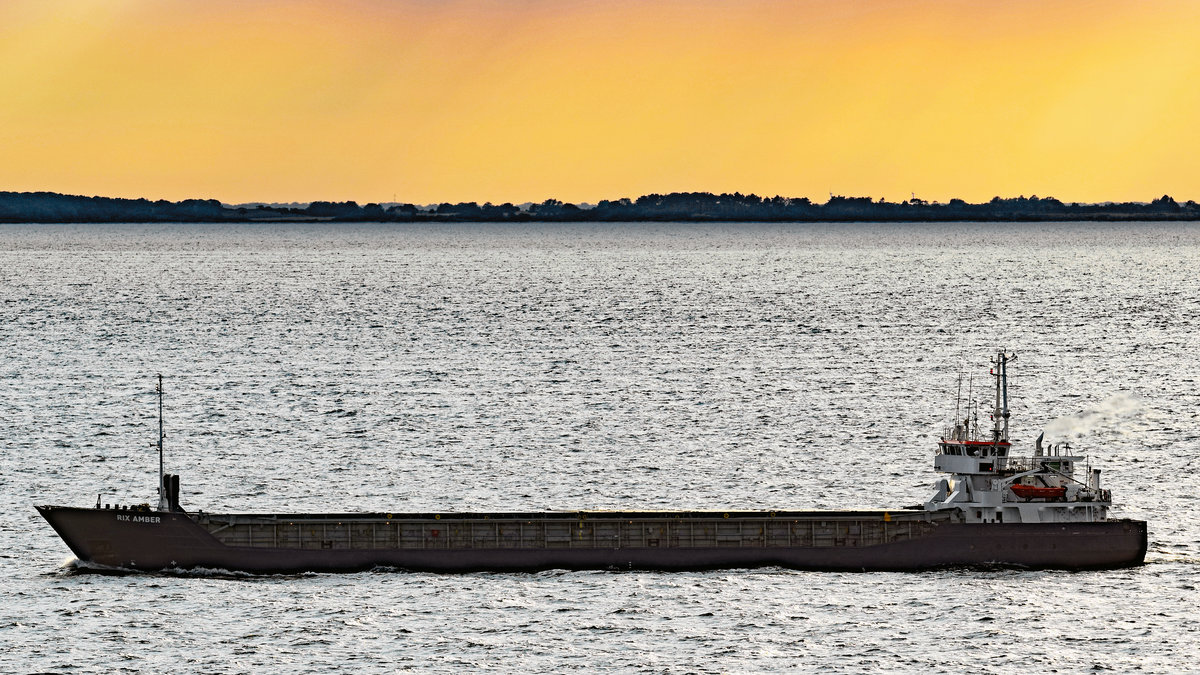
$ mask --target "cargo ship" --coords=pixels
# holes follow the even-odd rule
[[[978,405],[961,405],[961,377],[954,421],[938,441],[933,468],[942,474],[925,504],[878,511],[744,510],[702,511],[634,511],[315,513],[259,513],[223,514],[184,510],[179,503],[180,476],[163,472],[162,377],[158,379],[159,429],[159,481],[157,506],[97,504],[91,508],[44,505],[36,507],[86,569],[146,571],[207,569],[254,573],[341,572],[386,568],[435,572],[570,570],[693,570],[773,566],[804,570],[851,571],[911,571],[960,566],[999,566],[1072,570],[1118,568],[1142,564],[1148,543],[1145,521],[1109,518],[1111,491],[1101,487],[1100,474],[1066,444],[1044,447],[1040,434],[1027,455],[1018,455],[1010,444],[1007,369],[1016,356],[1001,351],[991,363],[996,388],[990,428],[980,429]]]

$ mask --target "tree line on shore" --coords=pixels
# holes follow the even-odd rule
[[[634,200],[626,198],[582,206],[551,199],[538,204],[521,205],[468,202],[428,206],[318,201],[305,205],[268,205],[226,206],[216,200],[189,199],[177,202],[78,196],[46,192],[27,193],[0,192],[0,222],[75,223],[131,222],[245,222],[268,221],[405,222],[603,222],[628,221],[749,222],[871,222],[1200,220],[1200,205],[1191,200],[1181,203],[1166,195],[1149,202],[1066,203],[1050,197],[995,198],[985,203],[969,203],[956,198],[942,204],[915,198],[897,203],[862,197],[831,196],[823,205],[803,198],[698,192],[645,195]]]

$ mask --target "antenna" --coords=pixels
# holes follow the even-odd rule
[[[157,376],[158,380],[156,389],[158,396],[159,420],[158,448],[159,460],[159,479],[158,484],[159,506],[159,510],[166,510],[167,496],[164,489],[164,465],[163,442],[164,437],[163,406],[163,377],[160,372]]]
[[[995,379],[995,402],[992,415],[993,423],[993,441],[1008,441],[1009,423],[1010,412],[1008,408],[1007,383],[1007,364],[1016,359],[1016,355],[1001,350],[992,362],[995,367],[990,371]]]
[[[962,374],[960,371],[958,378],[956,400],[956,408],[953,421],[954,429],[957,431],[961,422],[960,414],[962,399],[961,395],[962,383]],[[969,432],[969,429],[963,429],[963,437]]]
[[[1011,354],[1005,354],[1002,356],[1001,371],[1003,386],[1003,408],[1002,412],[1003,418],[1004,436],[1004,440],[1008,441],[1009,433],[1009,424],[1010,412],[1008,406],[1007,383],[1007,363],[1017,360],[1016,353]]]
[[[967,399],[968,409],[968,439],[978,438],[978,408],[976,402],[973,397],[973,374],[968,379],[968,395]],[[974,419],[973,429],[971,429],[972,425],[971,422],[972,411]]]
[[[1002,365],[1004,353],[1000,352],[991,362],[994,366],[988,373],[993,376],[995,383],[995,387],[994,402],[991,417],[993,423],[992,436],[993,443],[1002,440],[1001,435],[1002,430],[1001,425],[1002,415],[1001,400],[1002,378]]]

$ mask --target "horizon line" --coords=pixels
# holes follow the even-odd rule
[[[945,201],[923,199],[913,191],[910,198],[891,202],[885,197],[876,198],[868,195],[839,194],[830,190],[828,200],[820,202],[808,196],[761,195],[754,192],[669,191],[665,192],[648,192],[635,197],[626,196],[589,201],[570,202],[552,197],[539,201],[532,200],[495,202],[490,200],[434,201],[419,202],[398,200],[394,196],[392,201],[362,201],[355,199],[259,200],[241,202],[231,202],[212,197],[187,197],[180,199],[154,198],[143,196],[136,197],[60,192],[49,190],[24,191],[0,190],[1,195],[50,195],[75,198],[180,203],[192,201],[215,201],[227,208],[243,208],[255,206],[269,206],[303,208],[319,203],[340,204],[354,204],[360,206],[378,205],[382,207],[401,206],[414,206],[424,209],[432,209],[443,205],[514,206],[523,208],[550,203],[559,203],[589,210],[605,202],[615,203],[624,200],[635,201],[649,197],[690,196],[704,196],[738,198],[756,198],[764,201],[781,199],[794,202],[806,202],[816,205],[827,205],[836,200],[869,200],[871,204],[948,206],[958,201],[969,206],[982,206],[998,200],[1003,201],[1022,200],[1060,203],[1066,206],[1100,206],[1126,204],[1147,205],[1167,200],[1183,205],[1197,204],[1195,199],[1178,199],[1167,193],[1147,200],[1137,201],[1108,200],[1091,202],[1083,201],[1066,201],[1050,195],[1040,196],[1036,193],[1007,197],[996,195],[987,201],[974,202],[953,196]]]

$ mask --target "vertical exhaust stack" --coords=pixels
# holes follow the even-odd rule
[[[165,500],[165,508],[158,509],[174,512],[183,512],[179,505],[180,481],[180,476],[176,474],[164,474],[160,488]]]

